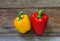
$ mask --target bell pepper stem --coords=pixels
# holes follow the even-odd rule
[[[22,19],[21,15],[23,14],[23,11],[21,11],[18,13],[18,17],[20,21]]]
[[[44,11],[44,9],[42,9],[38,11],[38,16],[36,17],[41,18],[43,16],[41,16]]]

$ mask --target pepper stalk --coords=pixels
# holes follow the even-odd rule
[[[41,18],[42,16],[43,11],[44,13],[44,9],[42,9],[38,11],[38,16],[36,17]]]
[[[18,14],[19,21],[20,20],[24,19],[20,16],[23,14],[23,11],[20,11]]]

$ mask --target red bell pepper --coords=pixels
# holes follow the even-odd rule
[[[44,13],[43,14],[44,10],[45,9],[43,9],[39,10],[39,11],[32,14],[31,17],[31,22],[33,31],[38,35],[41,35],[44,31],[46,27],[46,24],[48,20],[48,16]]]

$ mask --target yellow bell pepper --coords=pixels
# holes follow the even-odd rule
[[[27,14],[24,14],[23,11],[20,11],[18,15],[14,20],[14,25],[15,27],[18,31],[19,32],[23,34],[27,32],[31,29],[31,25],[28,17]]]

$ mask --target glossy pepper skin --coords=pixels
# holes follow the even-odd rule
[[[44,13],[42,12],[45,10],[42,9],[40,10],[39,11],[32,14],[31,16],[31,20],[32,28],[35,33],[35,34],[40,35],[43,33],[46,27],[47,22],[48,20],[48,16]]]
[[[31,28],[30,20],[29,19],[27,15],[28,14],[23,13],[23,11],[20,11],[18,15],[14,20],[14,25],[18,32],[22,33],[23,34],[28,32]]]

